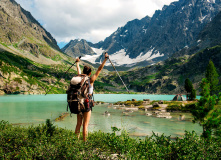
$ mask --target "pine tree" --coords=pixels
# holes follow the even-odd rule
[[[221,92],[218,98],[216,95],[211,96],[210,93],[210,82],[209,84],[206,78],[204,78],[201,83],[201,87],[202,91],[201,92],[201,97],[195,108],[191,110],[191,112],[194,118],[194,123],[197,122],[203,127],[203,132],[202,136],[205,138],[209,138],[213,134],[220,136],[219,133],[221,133],[220,127],[221,125],[221,116],[220,118],[221,109],[219,108],[215,108],[215,104],[216,105],[220,102],[221,98]]]
[[[190,100],[194,100],[196,97],[196,91],[193,87],[190,93]]]
[[[187,100],[194,100],[196,97],[196,91],[193,87],[192,82],[187,78],[185,81],[185,86],[184,87],[187,93],[187,94],[186,97],[187,95]]]
[[[192,83],[189,79],[188,77],[185,81],[185,86],[184,86],[186,91],[188,92],[192,92],[191,91],[193,87]]]
[[[219,76],[213,63],[212,60],[210,60],[208,66],[207,65],[205,76],[207,80],[210,85],[210,95],[217,94],[218,89],[218,85],[219,81],[218,76]]]

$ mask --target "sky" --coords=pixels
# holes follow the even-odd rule
[[[135,19],[139,19],[143,18],[148,15],[148,16],[152,17],[155,11],[159,9],[161,10],[164,5],[168,5],[172,2],[177,0],[14,0],[19,4],[26,10],[30,12],[36,20],[38,20],[41,24],[47,31],[51,33],[58,43],[59,47],[62,47],[66,44],[71,40],[78,39],[84,39],[93,43],[96,43],[104,39],[109,36],[120,27],[124,26],[128,21]]]

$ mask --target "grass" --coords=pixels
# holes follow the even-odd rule
[[[70,70],[70,73],[64,75],[64,70],[66,69],[66,65],[60,65],[52,66],[41,64],[39,64],[30,60],[8,52],[1,52],[0,57],[0,64],[1,66],[0,71],[5,74],[9,73],[9,75],[13,72],[23,79],[25,81],[30,85],[34,85],[38,84],[43,87],[41,87],[37,89],[42,90],[44,88],[48,88],[48,84],[45,80],[50,79],[56,79],[58,82],[61,78],[65,78],[65,83],[59,83],[59,86],[55,86],[53,90],[49,93],[62,94],[60,93],[65,93],[66,87],[67,82],[69,85],[69,81],[73,75],[73,73],[76,73],[76,71]],[[17,78],[12,81],[20,82]],[[43,82],[42,79],[44,79],[44,80]],[[17,87],[16,92],[18,89]]]
[[[50,92],[50,94],[58,94],[65,93],[67,86],[70,82],[70,80],[73,76],[77,74],[77,72],[73,66],[66,75],[65,73],[72,63],[67,64],[67,60],[66,62],[64,61],[65,64],[51,65],[46,65],[37,63],[30,60],[17,55],[15,55],[9,52],[1,52],[0,57],[0,64],[1,66],[0,71],[5,74],[14,72],[16,74],[24,80],[30,85],[34,85],[38,84],[42,87],[37,88],[43,91],[45,87],[46,88],[48,89],[48,84],[47,80],[52,79],[56,79],[58,82],[61,78],[65,79],[65,82],[55,86]],[[97,93],[101,92],[106,93],[111,93],[113,92],[106,89],[104,89],[105,86],[109,86],[113,87],[111,84],[103,82],[99,82],[99,80],[95,82],[95,90]],[[60,60],[61,56],[57,55],[54,59],[55,60]],[[84,66],[80,66],[81,68]]]
[[[3,121],[0,122],[0,159],[109,159],[115,154],[117,159],[221,159],[221,138],[204,139],[197,136],[194,131],[192,132],[186,132],[182,138],[177,138],[173,140],[169,137],[162,135],[157,135],[153,133],[153,135],[149,137],[147,136],[144,140],[131,138],[128,135],[126,131],[121,131],[121,134],[115,134],[120,132],[120,128],[112,127],[112,133],[105,133],[101,131],[89,133],[87,142],[82,142],[82,136],[79,141],[72,131],[56,127],[53,124],[50,120],[46,120],[46,123],[38,126],[23,127],[17,126],[13,126],[7,122]]]

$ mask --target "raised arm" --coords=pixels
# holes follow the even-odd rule
[[[81,70],[79,66],[80,59],[78,58],[76,58],[76,62],[77,70],[78,74],[81,74]]]
[[[95,80],[96,80],[104,66],[109,56],[108,57],[108,53],[105,53],[105,59],[104,60],[97,70],[95,74],[91,77],[90,82],[92,84],[93,84]]]

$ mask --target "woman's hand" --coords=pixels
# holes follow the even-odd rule
[[[76,62],[80,62],[80,59],[78,58],[76,58]]]
[[[80,59],[78,58],[76,58],[76,63],[78,74],[81,74],[81,71],[79,65]]]
[[[105,53],[105,59],[108,59],[109,57],[108,53],[106,51]]]

